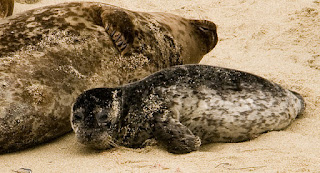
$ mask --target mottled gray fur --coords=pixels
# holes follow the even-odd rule
[[[94,148],[104,149],[120,145],[134,148],[143,147],[144,142],[148,139],[154,138],[162,143],[172,153],[184,153],[193,151],[198,149],[200,145],[213,142],[239,142],[251,139],[267,131],[285,129],[304,109],[304,100],[300,95],[265,79],[249,73],[225,68],[202,65],[182,65],[163,70],[155,73],[140,81],[114,88],[99,88],[88,90],[79,96],[73,107],[73,114],[71,118],[72,125],[79,142]]]

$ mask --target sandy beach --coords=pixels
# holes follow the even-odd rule
[[[130,0],[100,0],[100,1],[136,11],[148,11],[167,12],[194,19],[205,19],[215,22],[218,27],[219,42],[215,48],[205,56],[201,63],[206,64],[231,68],[248,72],[261,76],[279,84],[286,88],[299,92],[305,98],[307,107],[303,115],[298,118],[286,129],[282,131],[275,131],[263,134],[255,139],[240,143],[215,143],[203,146],[199,151],[181,155],[176,155],[169,153],[158,145],[149,146],[143,149],[136,149],[120,148],[103,151],[90,150],[77,143],[74,134],[70,133],[49,143],[19,152],[0,155],[0,172],[12,172],[32,170],[32,173],[41,172],[71,172],[189,172],[320,172],[320,166],[320,15],[320,0],[270,0],[266,1],[244,0],[239,1],[233,0],[200,0],[196,1],[184,0],[155,0],[151,1],[141,0],[134,1]],[[26,4],[16,3],[14,14],[38,7],[63,2],[69,2],[69,0],[43,0],[34,4]]]

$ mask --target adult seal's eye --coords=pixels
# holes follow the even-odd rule
[[[210,32],[211,31],[210,28],[204,26],[200,26],[198,27],[201,31],[206,32]]]
[[[198,21],[198,28],[202,31],[207,33],[208,32],[216,32],[216,25],[213,23],[205,20],[203,21]]]

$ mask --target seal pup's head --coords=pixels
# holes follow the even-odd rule
[[[99,149],[108,149],[117,146],[116,142],[113,139],[113,134],[117,132],[117,123],[122,111],[121,107],[122,101],[121,97],[122,93],[122,90],[118,88],[96,88],[87,91],[81,94],[77,99],[73,106],[71,118],[71,123],[72,127],[75,132],[77,140],[81,143],[92,148]]]

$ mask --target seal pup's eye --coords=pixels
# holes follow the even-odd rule
[[[104,113],[100,113],[96,116],[99,122],[107,122],[108,120],[108,115]]]
[[[109,119],[107,114],[103,114],[97,117],[98,118],[97,121],[99,125],[99,126],[110,127],[111,125],[111,123]]]
[[[97,109],[96,107],[94,111],[93,111],[97,122],[99,125],[100,126],[110,126],[111,124],[109,113],[108,109],[106,108],[97,107]]]
[[[83,119],[83,113],[81,112],[77,112],[79,113],[74,113],[73,118],[74,116],[74,120],[79,121]]]
[[[80,108],[76,110],[71,114],[73,115],[73,119],[76,121],[81,121],[84,117],[84,109],[82,108]]]

